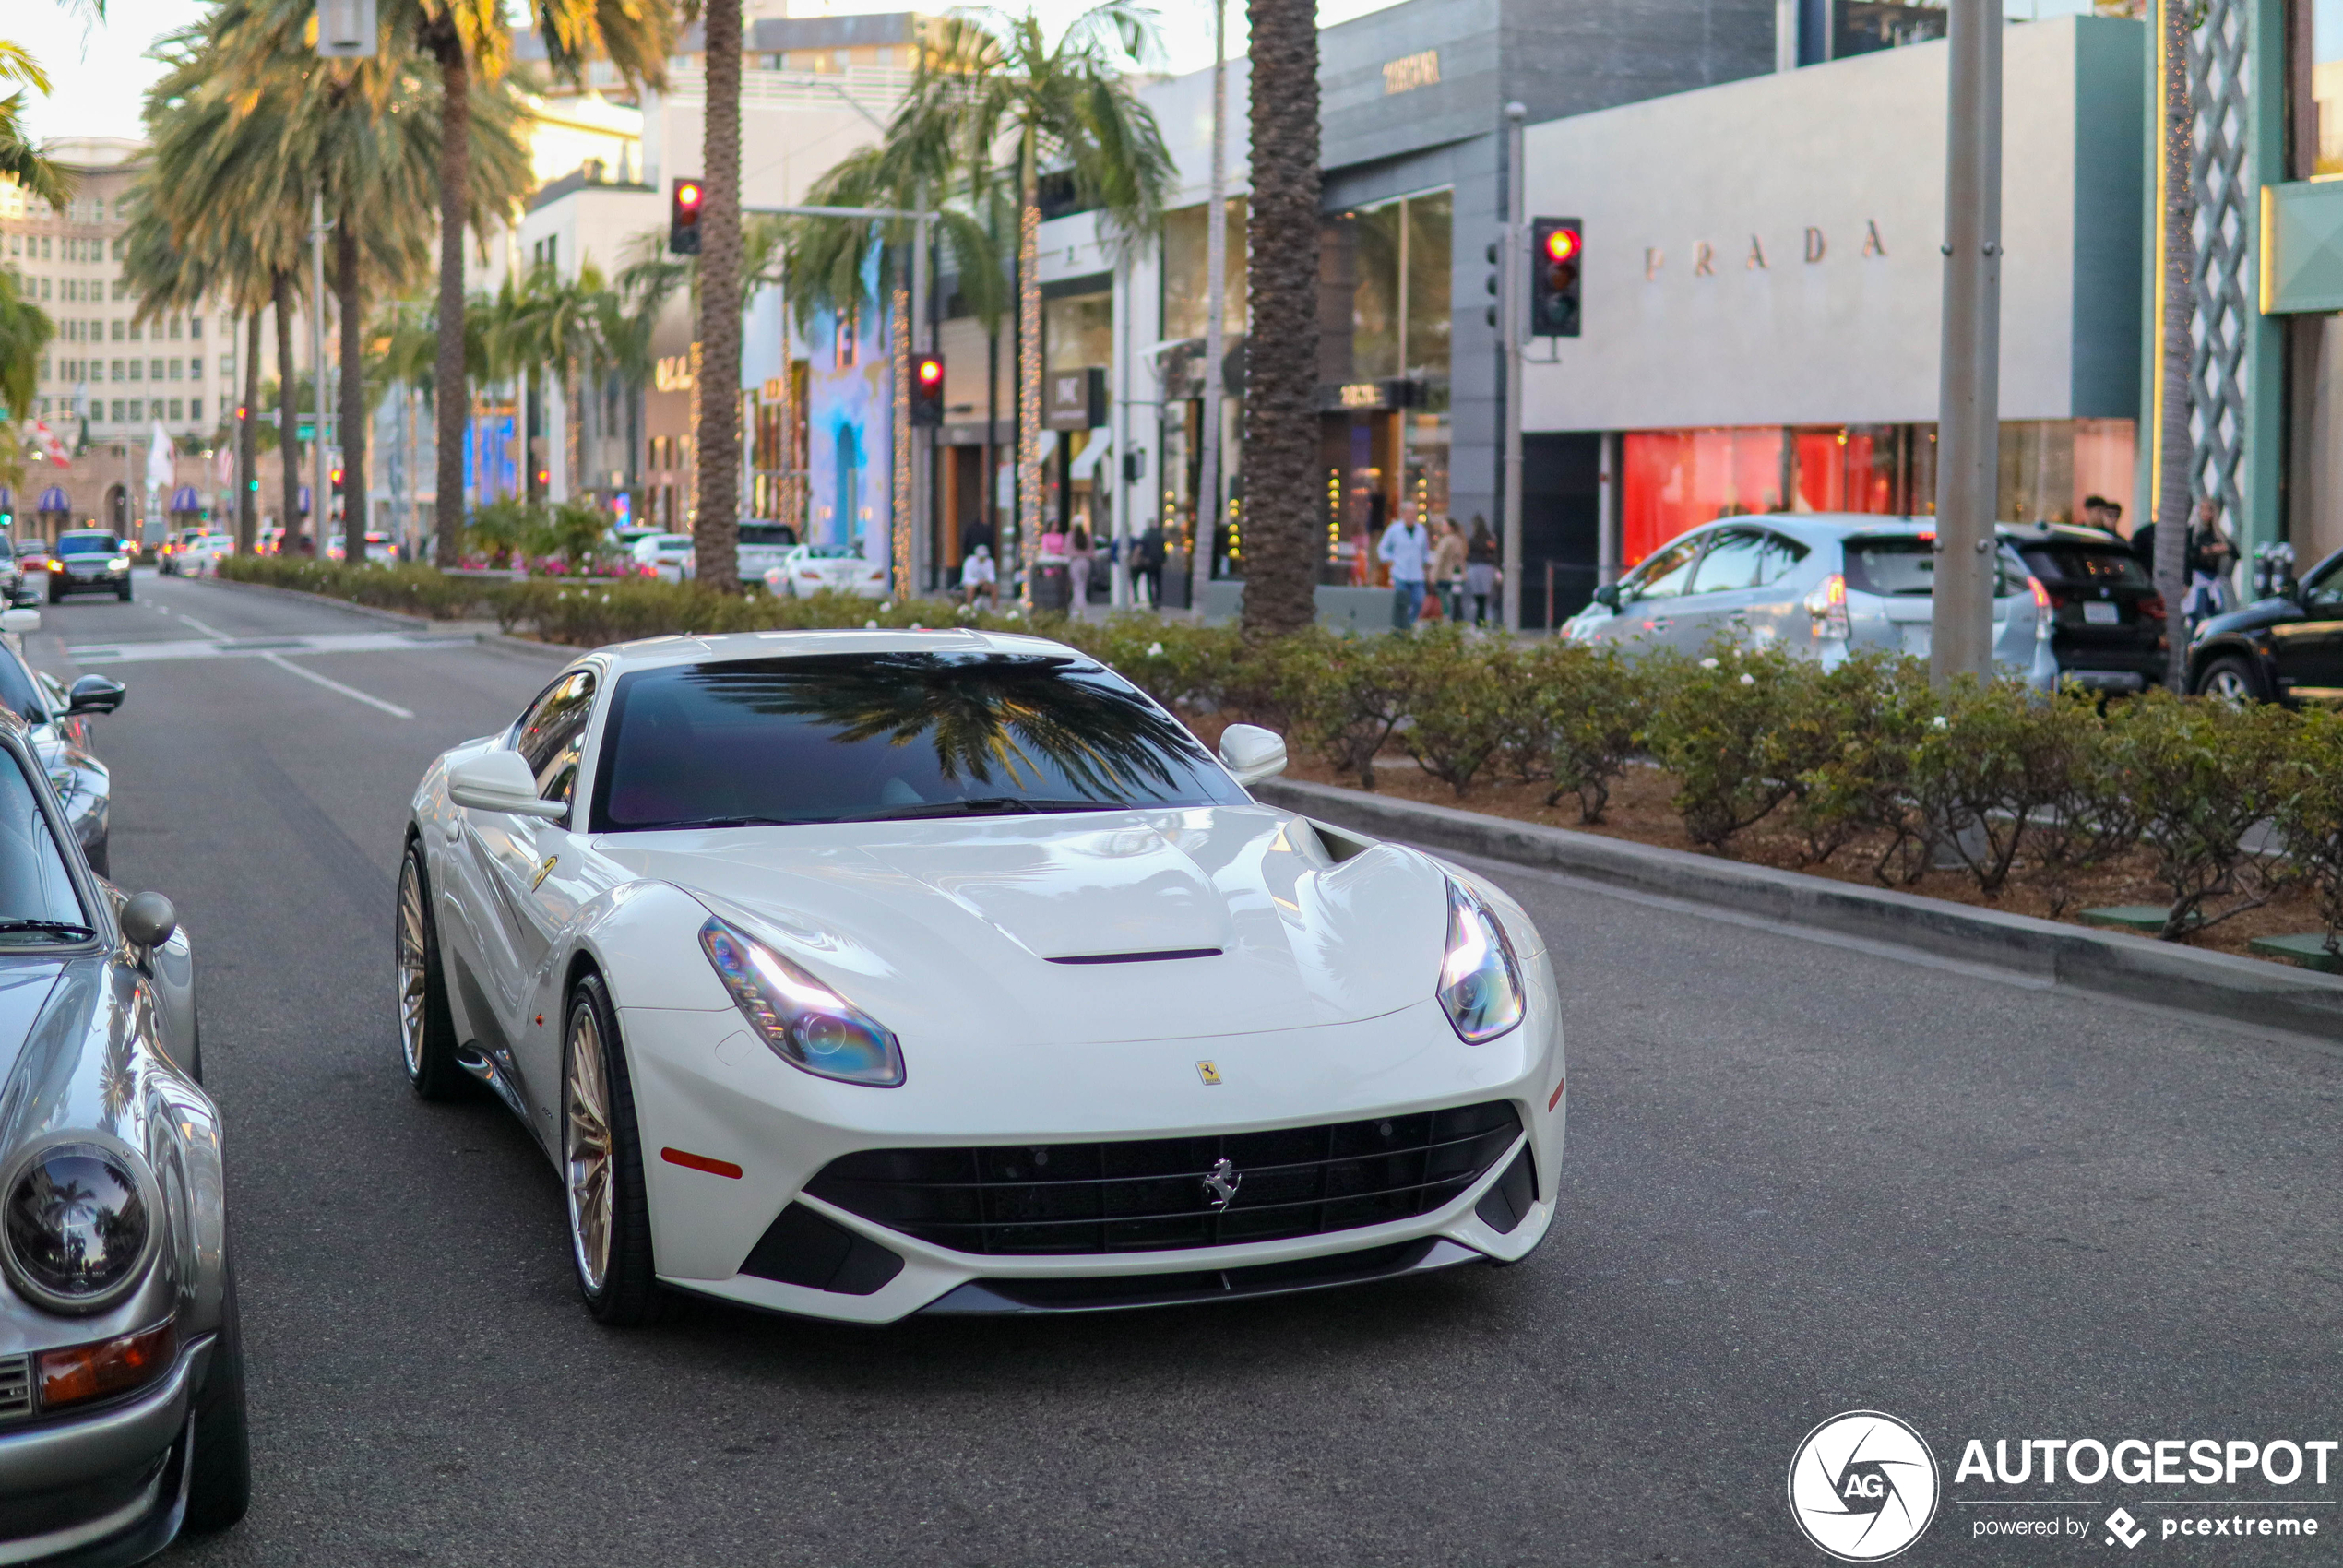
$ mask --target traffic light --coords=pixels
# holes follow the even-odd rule
[[[1488,325],[1493,329],[1499,325],[1501,293],[1500,263],[1500,247],[1497,242],[1492,240],[1485,248],[1485,257],[1489,269],[1484,278],[1485,288],[1492,300],[1485,311]]]
[[[344,470],[339,467],[334,467],[329,471],[332,494],[337,497],[342,496],[344,490]]]
[[[1528,330],[1531,336],[1574,338],[1580,335],[1583,228],[1580,219],[1536,219],[1532,225],[1531,286]]]
[[[667,249],[674,255],[698,255],[701,249],[699,225],[705,196],[704,184],[698,179],[678,178],[672,182],[670,231]]]
[[[941,356],[930,354],[913,357],[909,402],[909,421],[913,427],[933,427],[942,424],[944,410],[945,364]]]

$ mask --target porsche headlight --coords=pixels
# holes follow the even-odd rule
[[[768,1048],[789,1063],[815,1075],[876,1087],[896,1087],[905,1082],[905,1066],[896,1037],[791,960],[719,919],[710,918],[700,930],[700,944],[740,1010]]]
[[[0,1258],[10,1284],[33,1304],[54,1313],[82,1313],[101,1310],[131,1291],[143,1277],[157,1241],[157,1193],[135,1155],[91,1138],[67,1138],[36,1146],[11,1165],[0,1206]]]
[[[1448,928],[1438,999],[1460,1039],[1469,1044],[1479,1044],[1498,1038],[1517,1026],[1525,1014],[1525,1004],[1519,965],[1505,931],[1482,898],[1461,884],[1448,881]]]

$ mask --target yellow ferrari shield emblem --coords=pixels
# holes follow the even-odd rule
[[[1208,1061],[1198,1061],[1195,1065],[1202,1082],[1206,1087],[1218,1086],[1222,1082],[1215,1063]]]

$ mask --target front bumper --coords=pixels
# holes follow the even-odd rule
[[[38,1563],[49,1568],[108,1568],[142,1562],[175,1538],[185,1511],[193,1436],[189,1415],[193,1390],[200,1385],[216,1339],[207,1335],[184,1348],[171,1373],[144,1395],[84,1417],[57,1419],[0,1435],[0,1564]]]
[[[1559,1016],[1542,956],[1537,957],[1524,1027],[1481,1047],[1462,1046],[1431,999],[1381,1018],[1323,1028],[1059,1051],[1037,1048],[989,1093],[944,1061],[922,1062],[910,1040],[910,1083],[885,1091],[816,1080],[779,1062],[728,1014],[622,1008],[660,1278],[674,1287],[761,1309],[878,1324],[921,1312],[1091,1310],[1312,1289],[1483,1259],[1516,1262],[1537,1246],[1552,1220],[1566,1114]],[[1523,1132],[1473,1184],[1437,1210],[1388,1223],[1255,1242],[1174,1250],[1080,1254],[973,1254],[931,1244],[803,1194],[806,1182],[835,1158],[864,1148],[1180,1136],[1312,1125],[1500,1099],[1513,1103]],[[867,1295],[791,1284],[742,1272],[752,1250],[791,1204],[902,1260],[898,1269]],[[1001,1281],[1128,1280],[1131,1299],[1017,1300],[994,1288]],[[1493,1225],[1481,1203],[1525,1155],[1534,1174],[1534,1198]],[[666,1161],[667,1147],[740,1167],[737,1180]],[[1205,1086],[1197,1060],[1213,1061],[1221,1083]]]

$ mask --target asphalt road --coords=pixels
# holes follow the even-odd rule
[[[508,721],[552,666],[466,646],[77,662],[68,647],[383,632],[340,611],[212,585],[140,579],[138,602],[52,608],[30,650],[49,669],[114,667],[131,695],[97,738],[115,774],[115,876],[175,898],[199,956],[207,1065],[229,1130],[231,1198],[250,1341],[257,1500],[239,1530],[172,1554],[201,1564],[1296,1563],[1822,1563],[1791,1527],[1783,1479],[1799,1438],[1834,1411],[1884,1408],[1929,1435],[1954,1499],[2012,1491],[1952,1484],[1967,1437],[2341,1437],[2343,1270],[2337,1166],[2337,1058],[2324,1051],[1602,894],[1539,873],[1500,872],[1546,930],[1567,992],[1574,1118],[1560,1219],[1526,1265],[1280,1301],[1042,1322],[939,1321],[864,1332],[707,1308],[652,1332],[602,1331],[575,1303],[553,1172],[501,1110],[417,1103],[397,1065],[389,968],[392,886],[405,795],[438,749]],[[1951,1503],[1905,1562],[2057,1562],[2110,1550],[2099,1541],[1976,1544],[1974,1504]],[[2343,1511],[2327,1505],[2317,1543],[2147,1541],[2158,1562],[2334,1562]]]

